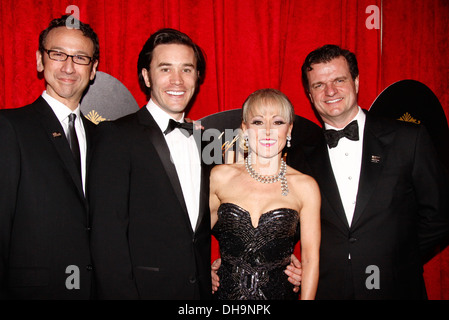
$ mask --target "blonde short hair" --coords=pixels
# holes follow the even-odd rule
[[[250,114],[254,107],[262,107],[262,109],[264,105],[278,105],[281,110],[280,115],[284,118],[287,123],[291,124],[293,123],[295,114],[294,109],[289,99],[285,94],[278,90],[269,88],[261,89],[254,92],[248,96],[243,105],[242,110],[242,122],[247,123]]]
[[[288,98],[285,94],[278,90],[270,88],[266,88],[264,89],[260,89],[256,91],[249,95],[243,104],[242,109],[242,122],[246,124],[248,120],[250,114],[254,107],[258,107],[271,106],[276,105],[280,106],[281,111],[280,114],[285,120],[287,123],[292,124],[294,121],[295,114],[293,106]],[[239,147],[248,152],[248,148],[245,146],[244,139],[244,135],[241,128],[238,135]]]

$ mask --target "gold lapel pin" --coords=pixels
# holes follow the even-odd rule
[[[53,138],[61,137],[63,135],[59,132],[53,132],[52,134]]]
[[[371,162],[374,163],[379,163],[381,158],[381,157],[376,155],[372,155],[371,158]]]

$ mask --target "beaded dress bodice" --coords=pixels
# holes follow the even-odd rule
[[[222,203],[218,210],[218,220],[212,231],[219,242],[220,252],[222,263],[219,269],[220,285],[215,297],[219,299],[230,300],[254,300],[297,299],[298,295],[293,292],[293,285],[289,283],[284,270],[289,263],[297,240],[297,228],[299,224],[299,217],[298,212],[292,209],[281,208],[269,211],[261,215],[257,227],[253,226],[249,212],[235,204],[229,203]]]

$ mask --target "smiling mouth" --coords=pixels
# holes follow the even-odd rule
[[[64,83],[74,83],[76,80],[75,79],[67,78],[58,78],[58,80]]]
[[[343,100],[343,98],[336,98],[338,99],[330,100],[326,100],[325,103],[329,104],[334,103],[341,102],[339,101]]]
[[[167,91],[165,92],[169,95],[176,96],[181,96],[185,94],[185,91]]]
[[[277,140],[270,140],[272,139],[268,140],[264,139],[263,140],[259,140],[259,143],[266,147],[268,147],[272,146],[276,144]]]

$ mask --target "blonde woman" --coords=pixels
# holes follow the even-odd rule
[[[300,225],[300,236],[302,272],[301,299],[314,299],[318,282],[320,231],[320,191],[314,179],[286,165],[282,153],[285,146],[289,146],[294,117],[294,110],[288,98],[278,90],[270,89],[261,89],[251,94],[246,100],[242,109],[242,135],[249,152],[243,164],[239,163],[215,166],[211,172],[210,183],[211,230],[220,244],[221,265],[218,271],[220,285],[215,293],[215,298],[231,300],[286,299],[298,299],[297,294],[284,271],[290,262],[294,247],[298,239],[296,231]]]

